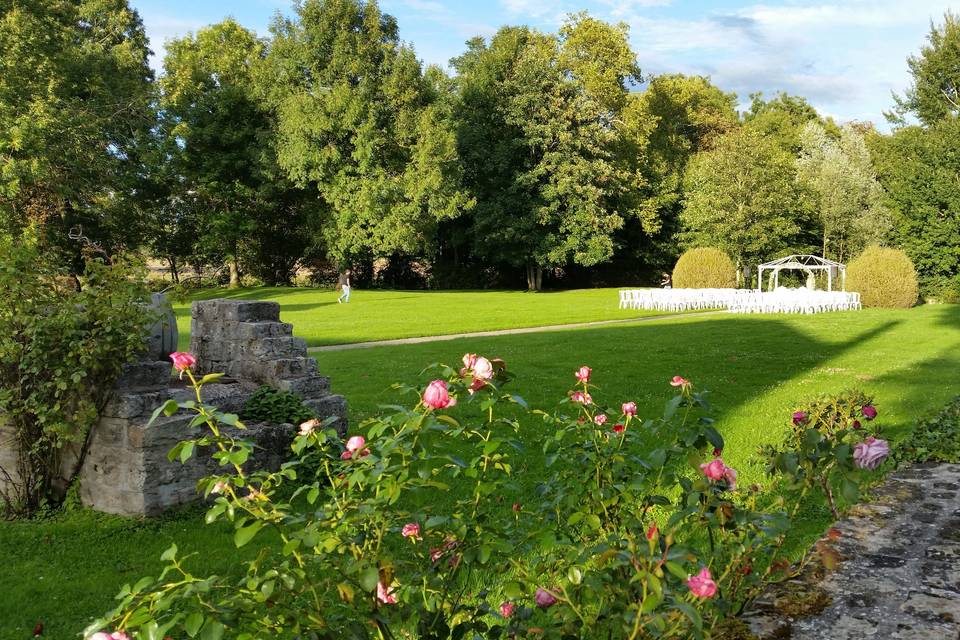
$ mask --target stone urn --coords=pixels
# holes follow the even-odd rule
[[[167,360],[169,355],[177,350],[178,340],[178,331],[175,313],[165,295],[161,293],[153,293],[148,308],[154,320],[149,328],[147,336],[147,359],[156,361]]]

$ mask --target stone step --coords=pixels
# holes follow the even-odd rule
[[[237,329],[237,337],[243,339],[258,339],[293,336],[293,325],[289,323],[266,321],[262,322],[246,322],[238,324]]]
[[[307,346],[305,340],[298,337],[287,336],[285,337],[277,337],[254,339],[239,342],[237,351],[240,358],[248,360],[307,357]]]
[[[329,394],[322,397],[304,400],[304,404],[309,408],[316,413],[317,417],[322,420],[332,416],[336,416],[337,420],[333,425],[340,435],[344,436],[347,431],[348,422],[347,409],[347,403],[345,398],[340,395]]]
[[[166,387],[170,381],[172,373],[172,365],[170,361],[149,361],[145,362],[128,363],[123,366],[114,388],[123,390],[136,389],[145,389]]]

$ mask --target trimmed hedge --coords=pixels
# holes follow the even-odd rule
[[[691,249],[682,254],[677,262],[672,275],[672,287],[677,288],[736,288],[736,268],[733,262],[727,254],[721,250],[709,247]]]
[[[848,290],[859,292],[863,306],[868,307],[895,308],[910,308],[918,301],[918,279],[912,262],[905,252],[899,249],[875,246],[871,246],[848,264],[846,286]]]

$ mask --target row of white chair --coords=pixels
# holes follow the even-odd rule
[[[826,292],[802,288],[792,289],[782,287],[769,293],[746,289],[634,289],[620,290],[620,308],[679,312],[688,310],[725,309],[737,313],[811,313],[861,309],[860,294],[853,292]]]

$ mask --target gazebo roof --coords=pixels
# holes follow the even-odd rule
[[[829,268],[842,268],[845,266],[838,262],[813,255],[795,254],[758,265],[764,269],[770,268],[781,269],[801,269],[818,268],[822,269]]]

